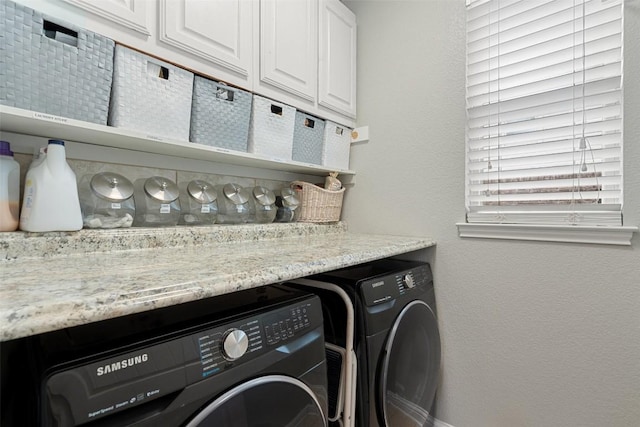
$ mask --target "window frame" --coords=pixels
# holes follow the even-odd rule
[[[540,241],[624,245],[630,245],[634,233],[638,231],[638,227],[626,226],[622,225],[621,218],[618,223],[610,218],[604,218],[600,225],[597,221],[588,221],[581,225],[578,221],[570,222],[564,225],[557,222],[545,223],[545,215],[541,214],[535,221],[521,223],[515,222],[503,223],[503,218],[498,211],[494,218],[477,222],[469,222],[468,216],[465,217],[465,222],[456,223],[460,237],[473,238]],[[467,215],[473,215],[468,203],[469,191],[468,173],[469,169],[467,157],[469,153],[467,148],[465,154],[465,206]],[[624,20],[624,1],[621,6],[622,10],[622,23]],[[620,218],[622,217],[622,206],[617,213]],[[533,213],[522,208],[522,210],[525,215]],[[624,24],[622,30],[622,42],[624,45]],[[622,98],[624,97],[624,87],[620,87]],[[465,132],[465,144],[468,144],[468,136]],[[575,214],[580,215],[582,210],[576,209]],[[467,0],[467,7],[471,3],[476,3]],[[485,0],[477,3],[484,3],[491,0]],[[518,212],[517,208],[508,210]],[[621,68],[621,80],[624,72]],[[624,192],[624,188],[620,188],[621,194]],[[551,219],[554,214],[548,215]],[[625,117],[623,112],[621,118]],[[623,167],[621,158],[621,168]]]

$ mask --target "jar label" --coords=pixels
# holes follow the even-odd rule
[[[165,214],[170,213],[171,209],[170,204],[161,204],[160,211],[161,214]]]
[[[210,213],[210,206],[208,205],[202,205],[201,208],[201,213]]]
[[[111,208],[115,210],[117,210],[121,209],[121,204],[119,203],[111,203]]]

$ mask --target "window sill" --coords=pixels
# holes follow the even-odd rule
[[[585,226],[543,225],[499,224],[475,223],[456,223],[460,237],[536,241],[561,242],[616,245],[631,245],[632,234],[638,231],[638,227],[626,226],[607,227]]]

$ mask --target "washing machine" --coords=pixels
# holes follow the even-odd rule
[[[325,321],[325,339],[340,346],[349,345],[344,326],[347,321],[347,315],[338,295],[325,285],[330,284],[344,290],[353,303],[354,315],[354,345],[357,361],[355,425],[362,427],[422,427],[431,422],[440,370],[441,348],[436,312],[432,273],[428,263],[389,259],[385,259],[313,276],[296,286],[311,289],[322,298]]]
[[[327,377],[322,310],[318,297],[306,292],[273,285],[230,294],[8,342],[2,343],[2,426],[101,427],[133,426],[240,427],[325,426],[327,410]]]

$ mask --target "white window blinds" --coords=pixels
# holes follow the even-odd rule
[[[622,183],[622,0],[478,0],[467,3],[467,107],[466,194],[467,222],[602,225],[621,225]]]

